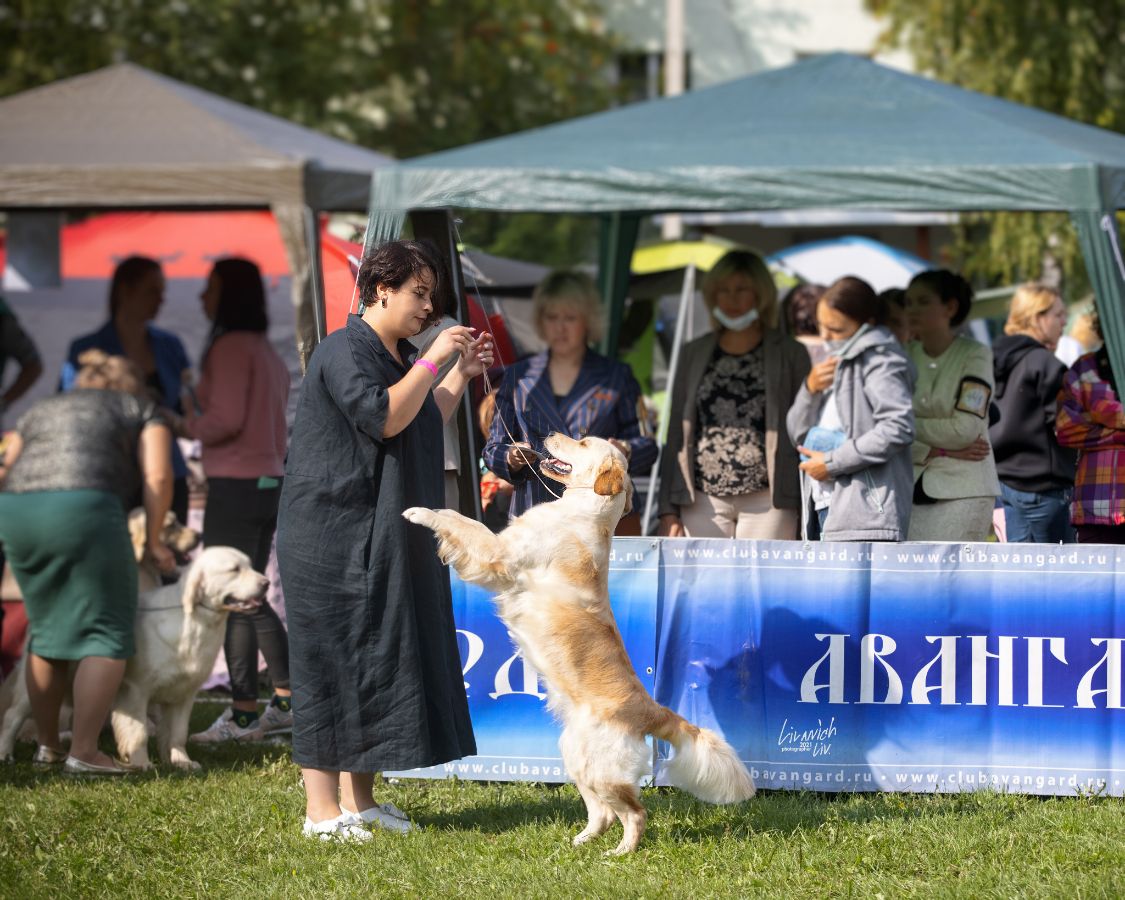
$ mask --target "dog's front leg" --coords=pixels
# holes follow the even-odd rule
[[[497,536],[483,524],[467,518],[452,510],[432,510],[414,506],[402,513],[407,520],[432,529],[438,537],[438,552],[443,562],[452,566],[463,580],[496,592],[502,591],[511,585],[511,576],[502,556],[502,546]]]
[[[129,768],[143,770],[151,767],[148,752],[148,734],[145,720],[147,703],[147,697],[143,697],[128,684],[123,684],[119,692],[111,717],[111,723],[119,757],[127,761]]]
[[[186,701],[175,704],[168,704],[164,706],[159,727],[159,747],[162,760],[182,769],[197,770],[201,768],[200,764],[190,759],[186,749],[191,711],[194,697],[189,697]]]

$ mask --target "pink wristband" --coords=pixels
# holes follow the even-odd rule
[[[419,357],[414,363],[415,366],[421,366],[429,370],[435,378],[438,376],[438,368],[433,362]]]

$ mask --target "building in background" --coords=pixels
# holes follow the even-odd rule
[[[684,0],[685,89],[695,90],[771,68],[784,66],[816,55],[841,51],[857,54],[905,71],[913,71],[912,59],[906,51],[875,52],[882,25],[866,8],[863,0]],[[956,221],[956,214],[879,211],[802,210],[761,212],[680,214],[687,238],[711,234],[773,254],[790,246],[846,235],[868,238],[939,263],[941,247],[952,240],[948,226]],[[605,0],[605,23],[622,44],[614,74],[628,103],[662,96],[667,0]]]

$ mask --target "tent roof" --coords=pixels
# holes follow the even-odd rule
[[[776,209],[822,207],[901,209],[1092,209],[1125,207],[1125,137],[1034,109],[895,70],[846,54],[830,54],[675,97],[633,105],[412,160],[374,173],[373,208],[387,210],[446,206],[511,210],[622,211]]]
[[[302,202],[319,209],[366,209],[372,171],[393,161],[388,158],[125,62],[0,99],[0,207],[267,206],[277,202]]]

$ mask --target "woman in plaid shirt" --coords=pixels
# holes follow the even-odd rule
[[[1098,351],[1081,356],[1066,373],[1059,394],[1056,431],[1059,444],[1079,451],[1074,493],[1070,509],[1070,517],[1080,543],[1125,544],[1125,413],[1109,362],[1105,345]],[[1095,319],[1094,327],[1101,338],[1100,327]]]

